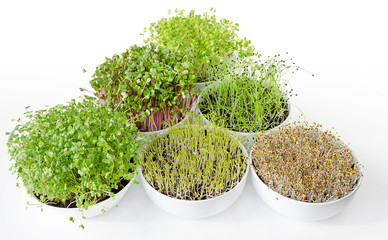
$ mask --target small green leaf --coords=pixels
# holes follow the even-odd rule
[[[125,99],[128,97],[127,93],[123,92],[121,92],[121,94],[124,100]]]

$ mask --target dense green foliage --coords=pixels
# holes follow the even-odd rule
[[[130,120],[134,122],[141,131],[152,131],[162,129],[164,121],[180,121],[191,106],[193,101],[193,97],[191,91],[192,85],[195,79],[193,62],[190,56],[190,51],[183,51],[177,54],[170,50],[163,47],[157,46],[152,43],[144,46],[132,46],[120,55],[115,54],[112,58],[106,58],[105,62],[98,66],[90,82],[96,93],[103,103],[107,104],[116,110],[126,115]]]
[[[239,24],[233,22],[224,18],[217,20],[215,15],[206,13],[202,14],[195,14],[194,10],[190,11],[186,16],[183,10],[176,9],[174,15],[167,18],[163,17],[155,23],[152,23],[149,27],[144,29],[144,35],[148,36],[144,42],[152,41],[159,45],[165,46],[182,54],[189,50],[192,50],[196,68],[198,81],[204,82],[209,81],[208,76],[211,71],[210,63],[215,64],[222,62],[224,58],[232,55],[237,52],[239,57],[254,56],[254,48],[251,44],[251,40],[242,39],[237,36],[239,29]],[[210,12],[216,12],[212,8]],[[169,15],[172,13],[169,10]]]
[[[137,129],[135,125],[128,122],[127,119],[107,106],[87,100],[77,103],[72,99],[67,105],[58,105],[47,110],[31,111],[26,110],[24,116],[28,121],[24,123],[19,117],[18,124],[10,134],[7,144],[12,163],[11,169],[22,181],[28,192],[39,197],[41,202],[54,203],[60,203],[64,207],[73,206],[74,202],[82,211],[100,200],[112,196],[122,180],[131,180],[136,172],[136,164],[134,157],[139,153],[140,143],[135,140]]]
[[[237,140],[233,138],[222,128],[214,126],[211,128],[207,128],[195,121],[194,124],[186,125],[179,125],[169,129],[168,134],[158,135],[154,136],[148,150],[144,151],[142,157],[142,172],[147,182],[158,191],[168,196],[180,199],[193,200],[209,199],[220,195],[230,190],[240,182],[246,171],[247,166],[246,157],[240,148],[241,143]]]

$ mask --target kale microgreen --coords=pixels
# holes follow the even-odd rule
[[[254,47],[251,45],[251,41],[245,38],[241,39],[237,34],[240,25],[224,18],[217,20],[214,14],[215,10],[211,9],[210,13],[196,14],[194,10],[185,15],[183,10],[176,9],[174,14],[169,11],[170,18],[163,17],[155,23],[151,23],[149,27],[144,29],[143,36],[146,36],[145,42],[154,42],[159,45],[165,46],[174,50],[181,54],[192,49],[196,70],[197,80],[201,82],[209,81],[209,72],[212,71],[210,66],[222,62],[224,58],[236,53],[241,57],[257,55],[254,51]]]
[[[103,103],[122,113],[128,118],[136,124],[140,131],[153,131],[163,129],[165,121],[170,121],[179,122],[190,108],[193,102],[193,95],[191,91],[195,78],[193,62],[190,51],[182,52],[176,54],[172,51],[152,43],[144,46],[133,45],[120,55],[115,54],[112,58],[106,58],[106,61],[97,67],[92,79],[90,82],[96,93]]]
[[[42,203],[54,203],[58,206],[68,207],[77,206],[81,212],[97,202],[114,195],[115,190],[118,190],[120,182],[124,180],[131,180],[136,173],[136,163],[135,156],[139,153],[140,143],[135,140],[137,133],[137,128],[124,117],[110,108],[95,101],[84,99],[78,103],[73,99],[66,105],[59,105],[46,109],[33,112],[27,109],[23,116],[28,120],[24,123],[19,117],[18,124],[9,135],[7,144],[12,163],[10,170],[21,179],[29,194],[35,194]]]

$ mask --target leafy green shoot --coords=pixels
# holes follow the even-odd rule
[[[101,102],[120,112],[124,115],[132,122],[136,124],[139,130],[143,132],[160,130],[165,128],[165,122],[171,120],[177,123],[184,118],[185,114],[190,110],[194,100],[194,96],[191,90],[196,77],[195,75],[193,62],[190,51],[184,52],[177,54],[173,51],[152,43],[144,46],[133,45],[123,53],[119,55],[115,54],[112,58],[106,58],[105,62],[98,66],[90,83],[95,91],[94,94],[99,98]]]
[[[193,51],[194,64],[197,70],[196,74],[198,82],[203,82],[212,81],[209,77],[213,67],[234,54],[237,53],[239,57],[261,56],[254,52],[254,48],[251,44],[251,41],[244,38],[239,38],[237,34],[239,30],[239,24],[224,18],[217,19],[215,15],[215,10],[211,8],[210,13],[196,14],[193,9],[186,15],[184,10],[180,10],[176,9],[172,14],[170,10],[168,18],[162,18],[145,29],[142,35],[146,37],[145,42],[153,42],[159,45],[172,49],[178,53],[183,54],[184,52]]]
[[[28,193],[36,197],[40,202],[59,207],[69,208],[78,207],[82,213],[98,202],[113,196],[137,174],[136,169],[137,163],[135,159],[140,150],[140,143],[135,140],[137,133],[136,125],[129,123],[127,119],[117,112],[107,106],[91,100],[84,99],[78,103],[73,99],[66,105],[58,105],[48,109],[33,111],[26,110],[23,117],[27,120],[24,124],[19,117],[18,124],[9,135],[7,144],[12,163],[10,170],[21,180]]]

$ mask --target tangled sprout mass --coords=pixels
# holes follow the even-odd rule
[[[342,198],[355,189],[361,176],[358,165],[355,161],[351,150],[334,134],[330,130],[322,131],[320,124],[296,123],[291,123],[281,128],[276,131],[272,131],[267,134],[259,136],[253,147],[252,156],[252,162],[260,179],[270,188],[284,196],[298,201],[319,203]]]

